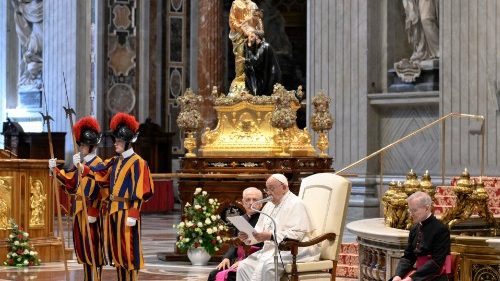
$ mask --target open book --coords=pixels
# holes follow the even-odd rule
[[[243,242],[248,245],[253,245],[259,243],[254,237],[252,233],[256,231],[255,230],[246,219],[242,216],[232,216],[227,218],[240,232],[244,232],[248,235],[248,239]]]

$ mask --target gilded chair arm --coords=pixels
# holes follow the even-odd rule
[[[291,281],[298,281],[297,265],[296,258],[298,251],[298,247],[306,247],[314,245],[324,241],[324,240],[335,241],[336,237],[336,233],[326,233],[307,241],[302,242],[294,239],[285,238],[278,246],[279,250],[284,251],[290,251],[292,255],[292,260]]]

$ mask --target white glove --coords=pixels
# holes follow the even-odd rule
[[[136,225],[137,219],[131,217],[127,217],[127,223],[126,221],[127,226],[131,227]]]
[[[48,162],[48,166],[50,170],[51,170],[57,166],[57,158],[51,158],[53,159],[49,159]]]
[[[78,164],[82,163],[81,162],[81,158],[80,153],[76,153],[78,154],[74,154],[73,157],[73,163],[75,167],[78,167]]]
[[[91,223],[95,223],[97,220],[97,218],[92,216],[88,216],[88,222]]]

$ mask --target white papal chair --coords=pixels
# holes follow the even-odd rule
[[[352,183],[343,177],[330,173],[319,173],[307,177],[302,180],[299,195],[307,207],[316,230],[316,237],[306,242],[299,242],[295,240],[291,240],[285,241],[280,244],[280,250],[291,251],[293,258],[293,263],[285,265],[285,270],[292,281],[303,280],[335,280],[337,261],[340,250],[351,189]],[[295,262],[295,256],[298,252],[298,248],[317,244],[321,242],[321,252],[319,261],[309,262]],[[285,273],[281,280],[288,280]]]

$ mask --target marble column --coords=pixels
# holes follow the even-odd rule
[[[85,45],[89,43],[88,32],[81,30],[91,29],[86,24],[89,5],[79,5],[79,0],[44,0],[44,46],[43,55],[44,59],[43,72],[49,114],[55,119],[51,126],[53,132],[70,132],[70,127],[65,115],[63,108],[66,104],[65,87],[62,72],[66,77],[66,86],[70,103],[75,110],[78,116],[85,115],[88,105],[86,98],[77,99],[77,95],[83,97],[88,97],[89,90],[88,75],[88,63],[90,58],[89,47]],[[71,134],[66,134],[66,157],[69,158],[73,150]]]
[[[213,127],[215,124],[215,112],[212,107],[211,93],[213,85],[221,89],[223,78],[223,64],[224,58],[223,54],[222,39],[222,16],[223,10],[222,1],[198,1],[199,13],[198,34],[199,42],[204,42],[198,45],[197,73],[198,85],[198,92],[205,99],[202,108],[202,116],[205,121],[204,127],[209,126]]]
[[[75,35],[77,49],[75,54],[76,66],[75,87],[76,91],[75,95],[76,104],[74,105],[78,118],[91,114],[91,102],[90,98],[91,82],[91,43],[92,39],[91,16],[92,18],[91,9],[92,1],[77,1],[76,5],[77,11],[76,26],[79,30]]]
[[[155,1],[150,1],[149,10],[150,10],[149,25],[149,55],[148,59],[149,63],[149,101],[148,116],[152,118],[153,122],[163,126],[161,116],[162,106],[167,106],[162,103],[162,92],[163,88],[162,81],[163,57],[162,48],[163,32],[162,23],[163,5],[164,5],[163,1],[157,0]]]
[[[137,1],[139,15],[138,18],[138,43],[137,58],[139,72],[138,75],[139,82],[137,86],[138,88],[138,107],[137,120],[141,123],[143,123],[149,115],[150,85],[150,39],[151,15],[153,11],[150,11],[150,1]],[[150,98],[154,98],[154,96]]]
[[[93,91],[91,110],[92,108],[96,117],[104,127],[108,126],[107,121],[104,120],[104,104],[103,106],[104,97],[105,79],[104,81],[105,65],[108,57],[105,54],[105,50],[104,45],[106,33],[105,8],[106,2],[99,0],[94,0],[93,5],[94,18],[92,22],[94,28],[94,32],[92,35],[92,41],[93,47],[91,51],[93,58],[92,72],[93,78],[93,82],[91,85],[91,91]]]
[[[7,4],[10,4],[6,1],[2,1],[0,4],[0,61],[6,62],[7,58]],[[5,120],[6,100],[6,96],[7,88],[6,90],[7,74],[7,63],[1,63],[0,66],[0,123]],[[0,149],[4,148],[3,138],[0,138]],[[3,129],[0,125],[0,131]]]

